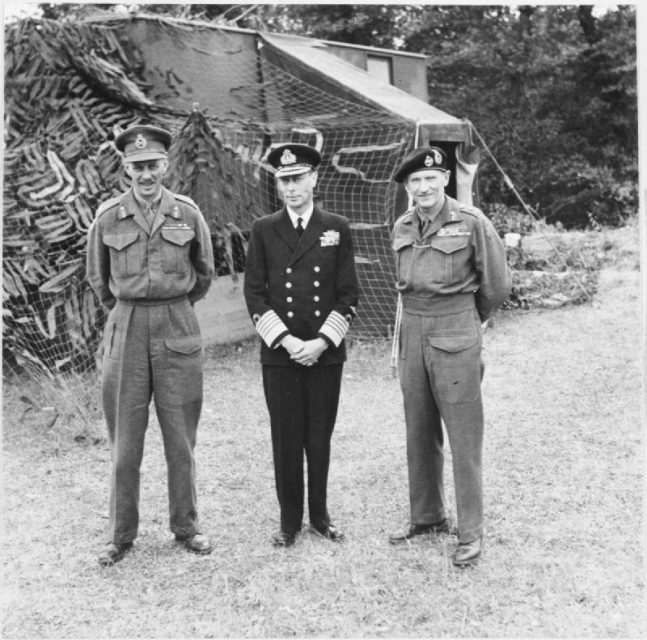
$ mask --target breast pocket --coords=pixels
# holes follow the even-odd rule
[[[461,281],[468,275],[469,265],[469,235],[463,236],[434,236],[431,240],[431,249],[432,267],[436,281],[446,284],[450,284]]]
[[[103,243],[110,248],[111,274],[114,279],[118,279],[128,276],[136,275],[142,271],[144,266],[144,250],[143,243],[138,232],[135,231],[126,233],[104,235]]]
[[[407,239],[398,239],[393,244],[393,248],[396,254],[396,265],[398,281],[401,282],[410,279],[410,274],[412,266],[412,257],[413,253],[412,242]]]
[[[339,245],[329,245],[318,247],[315,253],[312,254],[313,269],[317,273],[325,273],[327,277],[331,276],[334,272],[337,262],[339,249]]]
[[[162,246],[162,268],[165,273],[179,273],[183,274],[189,271],[189,254],[190,242],[195,236],[195,232],[191,229],[166,229],[162,228],[161,235],[163,239]]]

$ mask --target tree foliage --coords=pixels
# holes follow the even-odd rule
[[[636,30],[634,6],[620,5],[597,15],[592,5],[337,5],[333,4],[201,5],[137,5],[136,10],[206,20],[248,28],[291,33],[342,42],[423,53],[428,57],[428,86],[430,103],[456,116],[470,119],[527,203],[550,221],[580,227],[591,223],[618,224],[637,207],[637,156]],[[515,199],[489,155],[482,154],[480,189],[484,205],[515,204]],[[83,5],[49,5],[39,6],[59,18],[82,10]],[[111,5],[92,5],[104,9]]]
[[[454,115],[469,119],[479,131],[493,155],[531,206],[550,221],[581,228],[592,221],[616,225],[635,210],[637,203],[637,126],[635,8],[622,5],[601,15],[594,14],[592,5],[547,6],[423,5],[285,5],[257,12],[263,27],[279,31],[289,25],[292,32],[333,40],[427,54],[430,103]],[[514,197],[489,156],[483,153],[480,181],[484,203],[515,204]]]

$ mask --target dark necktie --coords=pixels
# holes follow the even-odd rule
[[[146,207],[144,214],[147,222],[148,222],[150,228],[152,225],[152,223],[155,216],[155,211],[152,204],[147,204]]]
[[[421,216],[420,218],[419,225],[420,236],[423,237],[426,230],[429,225],[429,220],[426,216]]]
[[[297,222],[296,231],[298,236],[301,237],[304,231],[304,229],[303,224],[302,226],[303,221],[301,217],[297,217]]]

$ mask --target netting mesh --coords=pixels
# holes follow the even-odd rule
[[[385,111],[300,65],[252,33],[233,33],[216,29],[140,17],[128,20],[111,19],[75,24],[28,20],[7,26],[5,44],[5,152],[3,276],[3,361],[6,366],[24,365],[50,376],[95,369],[105,315],[86,282],[84,267],[87,230],[100,203],[129,187],[111,139],[118,130],[139,121],[164,126],[174,133],[167,187],[192,197],[200,206],[211,228],[219,275],[243,270],[245,240],[252,221],[279,208],[272,174],[264,159],[271,145],[289,140],[313,144],[323,155],[316,197],[323,207],[348,217],[353,229],[361,291],[360,314],[353,331],[358,336],[389,336],[395,310],[393,259],[388,244],[389,229],[395,217],[398,193],[390,176],[413,144],[416,124]]]

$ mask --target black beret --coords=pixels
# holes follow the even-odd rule
[[[172,141],[172,136],[169,132],[161,128],[149,125],[134,125],[121,132],[115,139],[115,146],[124,156],[124,160],[129,162],[151,160],[165,158]]]
[[[405,178],[416,171],[433,169],[437,170],[446,171],[448,166],[446,153],[438,147],[432,146],[426,147],[419,147],[410,152],[404,160],[394,176],[394,180],[399,183],[403,182]]]
[[[297,175],[316,168],[321,163],[321,157],[318,151],[309,145],[296,143],[287,143],[276,147],[269,152],[267,159],[269,164],[273,166],[275,170],[275,177],[279,177],[291,175]]]

